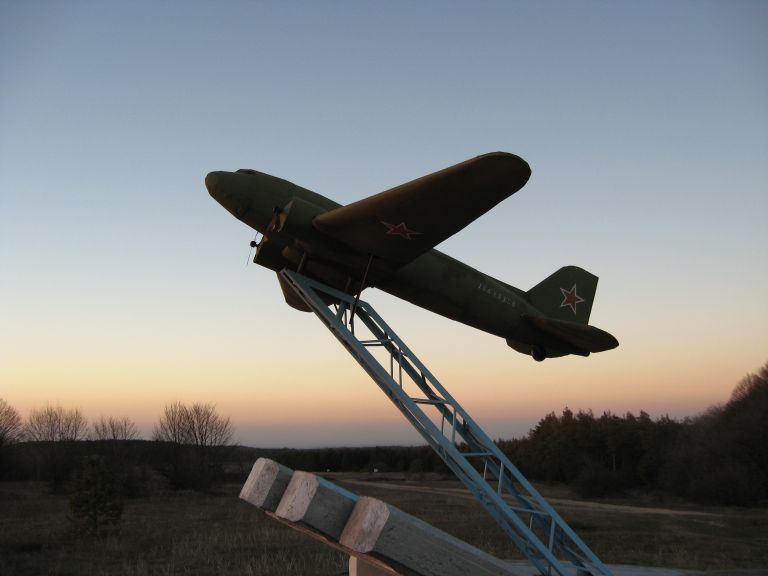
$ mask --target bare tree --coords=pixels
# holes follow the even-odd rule
[[[164,412],[153,434],[155,440],[184,444],[202,447],[226,446],[231,443],[233,436],[233,429],[229,418],[218,415],[215,406],[209,403],[197,403],[187,406],[179,402],[165,406]]]
[[[132,440],[138,438],[138,430],[135,424],[130,418],[126,417],[117,418],[113,417],[106,418],[102,415],[98,420],[93,422],[91,436],[95,440]]]
[[[163,473],[167,476],[172,486],[178,488],[192,488],[198,490],[208,490],[223,477],[223,462],[233,437],[233,429],[229,418],[220,416],[212,404],[195,403],[189,406],[176,402],[166,406],[158,424],[155,428],[153,438],[158,441],[166,442],[167,458]]]
[[[179,402],[175,402],[165,406],[163,414],[153,433],[153,440],[170,442],[178,444],[187,444],[187,409],[185,405]]]
[[[87,436],[88,424],[80,409],[65,409],[60,406],[49,406],[39,409],[33,409],[28,418],[25,429],[25,435],[29,440],[54,442],[84,440]]]
[[[4,399],[0,398],[0,448],[4,445],[16,442],[21,439],[23,428],[23,422],[17,410],[6,402]]]
[[[28,416],[24,431],[26,439],[39,442],[35,449],[40,456],[38,474],[49,482],[50,489],[54,491],[61,490],[71,475],[75,466],[74,449],[73,442],[87,438],[88,428],[87,421],[79,409],[66,409],[60,406],[53,406],[49,405],[41,409],[33,409]]]
[[[233,432],[229,417],[223,418],[216,413],[215,406],[211,404],[203,404],[195,403],[188,410],[188,414],[190,422],[189,431],[190,440],[193,445],[202,446],[225,446],[230,444],[232,440]]]

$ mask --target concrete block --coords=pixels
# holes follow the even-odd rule
[[[289,522],[302,524],[337,542],[351,513],[355,506],[358,496],[328,481],[313,474],[297,471],[293,475],[275,512],[277,517]]]
[[[274,512],[281,500],[288,486],[293,475],[292,470],[272,460],[265,458],[259,458],[255,463],[248,478],[242,488],[239,497],[257,507],[268,512]]]
[[[417,574],[425,576],[484,576],[519,575],[520,573],[508,564],[394,507],[374,498],[361,497],[356,504],[339,540],[344,547],[382,561],[403,574]]]

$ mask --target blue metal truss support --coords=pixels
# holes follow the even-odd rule
[[[286,269],[280,273],[291,287],[307,304],[463,483],[499,524],[519,549],[543,575],[578,576],[610,576],[611,572],[586,545],[404,343],[367,302]],[[389,358],[383,362],[370,351],[377,348],[384,350]],[[359,322],[356,333],[353,316],[362,322],[366,334],[361,337]]]

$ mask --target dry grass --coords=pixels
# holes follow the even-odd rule
[[[604,563],[626,564],[700,570],[719,570],[768,568],[768,513],[766,509],[700,507],[680,502],[660,502],[648,496],[587,502],[573,498],[567,486],[538,486],[558,512]],[[356,493],[380,498],[499,557],[516,558],[521,557],[503,532],[459,482],[454,480],[409,482],[396,477],[393,483],[379,478],[374,483],[370,477],[334,479]]]
[[[238,486],[227,486],[218,495],[205,495],[188,492],[173,492],[127,501],[120,531],[101,538],[77,539],[68,524],[68,497],[48,495],[41,484],[0,484],[0,575],[91,575],[116,574],[129,576],[234,574],[259,575],[317,574],[331,576],[346,573],[346,557],[276,522],[237,498]],[[543,487],[546,495],[555,499],[556,508],[604,562],[699,569],[759,568],[768,566],[768,515],[764,509],[694,508],[681,505],[637,508],[629,501],[587,503],[569,499],[569,492],[561,487]],[[418,480],[374,478],[351,475],[330,478],[357,493],[378,497],[504,559],[520,556],[484,510],[453,481],[428,478]]]
[[[238,486],[228,486],[221,495],[203,495],[190,492],[180,492],[127,501],[119,532],[98,538],[80,539],[74,537],[67,517],[68,505],[66,496],[48,496],[42,486],[29,484],[19,485],[0,485],[0,575],[98,575],[115,574],[129,576],[234,574],[263,575],[343,574],[346,567],[346,557],[276,523],[255,509],[237,499]]]

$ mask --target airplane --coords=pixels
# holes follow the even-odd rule
[[[588,324],[599,277],[575,266],[565,266],[526,292],[485,274],[433,248],[526,185],[532,171],[524,159],[506,152],[487,153],[344,206],[291,182],[251,169],[209,172],[204,181],[211,196],[233,215],[262,235],[261,242],[251,241],[251,247],[257,247],[253,262],[277,272],[287,267],[350,294],[359,294],[364,288],[375,287],[432,312],[505,339],[509,347],[538,361],[569,355],[585,356],[617,347],[619,342],[611,334]],[[277,274],[286,303],[299,311],[312,310]]]

